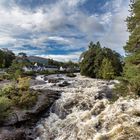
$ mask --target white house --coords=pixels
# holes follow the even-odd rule
[[[66,69],[61,66],[59,70],[61,71],[65,71]]]

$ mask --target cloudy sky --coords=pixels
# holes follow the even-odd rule
[[[30,55],[34,55],[51,58],[62,61],[74,60],[75,61],[77,60],[82,51],[86,50],[89,43],[91,41],[95,42],[100,41],[102,45],[113,49],[117,51],[122,54],[124,54],[123,47],[125,43],[128,38],[128,34],[126,30],[126,24],[124,21],[129,13],[128,11],[129,7],[129,0],[0,0],[0,48],[8,48],[16,53],[20,52],[24,52]]]

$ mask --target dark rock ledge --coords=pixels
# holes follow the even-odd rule
[[[60,92],[56,91],[48,90],[38,90],[38,95],[39,93],[38,100],[35,106],[34,106],[29,110],[15,110],[3,124],[0,124],[0,140],[33,140],[35,139],[34,128],[37,122],[38,121],[39,121],[42,116],[47,117],[49,114],[49,110],[52,105],[55,101],[56,100],[60,97]]]

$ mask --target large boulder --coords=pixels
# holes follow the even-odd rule
[[[0,140],[33,140],[35,135],[33,131],[33,127],[38,120],[42,117],[45,116],[45,117],[48,116],[50,108],[55,101],[56,100],[60,97],[60,93],[58,91],[46,90],[38,90],[37,95],[38,93],[38,99],[36,103],[32,108],[24,110],[23,109],[19,109],[15,108],[13,112],[9,116],[1,126],[0,131]]]
[[[45,111],[47,111],[48,108],[49,110],[49,108],[55,101],[56,100],[60,97],[60,93],[58,91],[44,90],[38,90],[37,95],[38,93],[38,99],[35,105],[30,109],[24,110],[15,108],[14,110],[9,117],[5,120],[4,125],[8,126],[9,125],[13,125],[25,122],[29,122],[37,120],[40,115]]]

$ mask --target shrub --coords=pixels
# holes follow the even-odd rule
[[[30,84],[30,78],[29,77],[25,77],[23,78],[18,78],[18,85],[17,86],[19,90],[21,90],[25,91],[29,90]]]
[[[24,72],[24,75],[29,76],[35,76],[36,74],[36,72],[34,71],[27,71],[29,72]]]
[[[9,99],[5,97],[0,97],[0,121],[4,120],[8,115],[10,110],[10,107],[12,104],[10,100],[11,99]]]
[[[18,90],[16,88],[14,84],[10,84],[12,85],[7,85],[3,87],[0,91],[0,97],[5,97],[12,100],[14,96],[17,96],[18,92]]]
[[[0,81],[7,80],[11,80],[12,78],[10,77],[12,76],[6,73],[5,74],[1,74],[0,77]]]
[[[23,72],[19,69],[17,69],[14,74],[14,79],[16,79],[17,80],[20,76],[21,78],[21,76]]]
[[[18,105],[22,108],[30,108],[31,107],[36,103],[37,99],[37,94],[36,94],[32,92],[32,93],[28,91],[26,93],[22,94],[22,95],[19,99]]]

